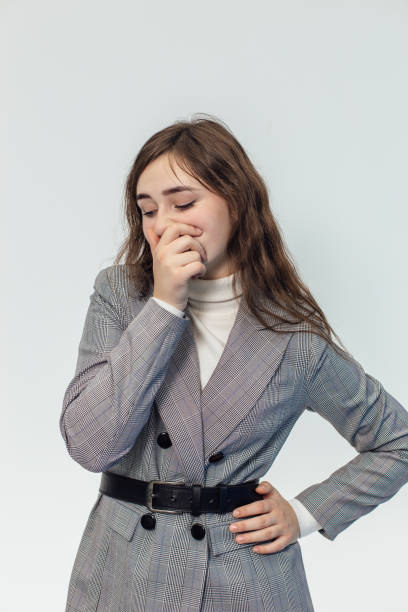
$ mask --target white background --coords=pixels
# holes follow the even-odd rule
[[[3,386],[2,468],[1,611],[64,610],[69,577],[79,541],[99,485],[100,475],[83,470],[67,453],[58,427],[63,395],[74,372],[78,346],[96,272],[112,263],[124,235],[122,208],[125,177],[139,149],[152,134],[179,119],[191,119],[194,113],[210,113],[228,124],[267,183],[272,208],[300,274],[343,342],[365,369],[407,408],[407,281],[408,3],[399,0],[325,2],[321,1],[195,2],[10,1],[1,1],[2,114],[2,167],[5,172],[2,224],[2,371],[7,373]],[[404,487],[392,498],[342,532],[333,543],[316,532],[300,540],[309,585],[316,612],[407,612],[406,575],[408,487]],[[357,453],[321,416],[304,412],[266,478],[288,499],[311,484],[322,480]]]

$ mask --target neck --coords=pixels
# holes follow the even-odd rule
[[[188,292],[189,301],[192,303],[197,302],[221,302],[238,298],[242,293],[241,285],[239,275],[237,275],[237,286],[236,284],[237,295],[234,294],[232,284],[234,273],[227,276],[215,279],[190,279],[188,282],[189,291]]]

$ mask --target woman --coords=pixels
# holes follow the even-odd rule
[[[296,273],[270,209],[265,184],[236,139],[221,122],[206,118],[176,123],[156,133],[144,144],[132,167],[126,182],[126,213],[130,231],[113,265],[100,271],[96,277],[80,344],[75,374],[64,395],[60,426],[70,456],[87,470],[102,473],[99,492],[88,518],[71,573],[66,611],[247,611],[313,611],[298,538],[315,529],[331,541],[352,523],[394,495],[408,480],[408,413],[400,403],[348,353],[331,340],[332,329],[312,295]],[[258,482],[269,469],[294,425],[305,409],[320,413],[360,454],[322,482],[310,486],[288,502],[268,481]]]

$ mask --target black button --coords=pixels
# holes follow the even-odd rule
[[[144,528],[148,530],[154,529],[156,524],[156,519],[153,514],[149,513],[145,513],[141,518],[141,523]]]
[[[203,538],[205,535],[205,529],[202,525],[198,523],[194,523],[191,528],[191,533],[195,539],[199,540]]]
[[[221,451],[218,452],[213,454],[209,457],[209,461],[211,462],[215,462],[218,461],[224,457],[224,453]]]
[[[158,435],[157,440],[158,444],[163,448],[168,448],[173,445],[172,444],[171,440],[168,433],[167,432],[163,432]]]

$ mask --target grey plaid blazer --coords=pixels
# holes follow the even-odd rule
[[[353,522],[393,496],[408,480],[408,411],[355,361],[338,355],[326,341],[299,325],[299,333],[280,334],[263,329],[242,301],[222,355],[206,386],[201,390],[198,359],[187,305],[186,318],[181,318],[161,307],[151,296],[142,299],[130,288],[123,264],[102,269],[96,276],[83,330],[75,373],[65,392],[59,427],[70,456],[88,471],[97,472],[108,471],[145,480],[163,480],[214,486],[221,483],[234,484],[262,477],[268,472],[296,421],[305,409],[320,413],[358,452],[357,456],[320,483],[313,484],[296,496],[322,525],[321,534],[332,541]],[[253,543],[237,544],[228,526],[235,520],[231,513],[175,514],[156,513],[156,528],[147,531],[139,520],[149,510],[144,506],[111,498],[98,492],[82,534],[69,583],[66,610],[78,612],[227,612],[314,612],[298,540],[277,553],[261,554],[252,552]],[[206,529],[204,539],[196,540],[189,529],[197,521]],[[157,435],[167,431],[173,445],[163,449],[157,442]],[[223,460],[209,463],[209,457],[222,450]]]

